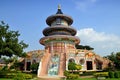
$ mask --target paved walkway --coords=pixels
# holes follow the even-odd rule
[[[46,76],[42,77],[42,76],[37,79],[39,80],[65,80],[65,77],[50,77]]]
[[[95,76],[80,76],[80,78],[93,78]]]

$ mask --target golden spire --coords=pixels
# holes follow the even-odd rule
[[[61,7],[59,3],[57,13],[55,14],[63,14],[61,10]]]
[[[59,9],[61,9],[61,5],[59,3],[58,8]]]

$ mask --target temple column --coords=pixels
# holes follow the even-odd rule
[[[59,67],[59,71],[58,75],[60,76],[64,76],[64,72],[66,67],[65,63],[66,65],[65,54],[66,53],[61,53],[60,56],[60,62]]]
[[[27,62],[25,57],[24,66],[24,71],[26,71],[27,66]]]
[[[53,42],[51,42],[51,53],[52,55],[54,51],[53,50]]]
[[[66,70],[68,70],[68,60],[66,60]]]

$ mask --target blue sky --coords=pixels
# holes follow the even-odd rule
[[[6,23],[10,25],[10,29],[13,30],[18,30],[21,35],[19,36],[20,40],[24,40],[25,43],[29,44],[29,47],[24,51],[28,51],[40,49],[44,49],[44,47],[43,46],[39,44],[39,39],[43,37],[42,30],[48,26],[45,21],[47,17],[51,15],[56,13],[58,4],[61,4],[61,6],[63,13],[70,15],[73,19],[74,21],[72,25],[78,31],[77,36],[80,38],[81,42],[80,44],[85,45],[89,45],[92,47],[94,47],[94,51],[98,54],[102,56],[104,56],[109,54],[112,52],[116,52],[120,51],[120,6],[120,0],[0,0],[0,21],[4,21]]]

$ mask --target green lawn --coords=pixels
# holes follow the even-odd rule
[[[14,80],[12,79],[0,78],[0,80]]]
[[[15,79],[10,79],[4,78],[0,78],[0,80],[13,80]],[[36,78],[32,78],[34,79],[28,79],[31,80],[39,80]]]
[[[73,79],[76,80],[98,80],[95,78],[80,78],[78,79]],[[108,79],[103,79],[106,80],[120,80],[120,78],[106,78]],[[69,80],[68,78],[67,80]]]
[[[80,78],[78,79],[73,79],[76,80],[98,80],[95,78]],[[106,78],[108,79],[103,79],[106,80],[120,80],[120,78]],[[14,80],[12,79],[0,78],[0,80]],[[36,79],[29,79],[32,80],[38,80]],[[67,80],[69,80],[68,78]]]

